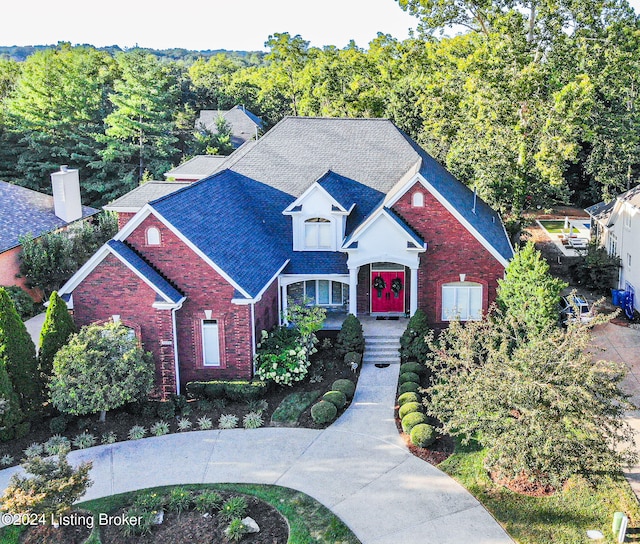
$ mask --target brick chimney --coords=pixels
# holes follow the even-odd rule
[[[68,223],[78,220],[82,217],[82,205],[80,197],[79,174],[78,169],[69,169],[67,165],[61,165],[60,171],[52,173],[51,177],[53,192],[55,215]]]

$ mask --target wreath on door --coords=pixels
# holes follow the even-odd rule
[[[400,278],[396,278],[392,280],[391,285],[391,289],[394,293],[395,294],[395,298],[398,298],[399,294],[402,290],[403,286],[402,282]]]
[[[379,275],[375,277],[373,281],[373,286],[375,290],[376,288],[378,295],[379,299],[382,295],[382,290],[386,288],[386,284],[382,276]]]

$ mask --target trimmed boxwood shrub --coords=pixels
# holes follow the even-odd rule
[[[341,329],[337,335],[335,347],[338,354],[343,355],[343,356],[350,352],[356,352],[360,354],[364,353],[365,343],[362,326],[358,318],[352,314],[348,314],[343,323]]]
[[[328,423],[334,420],[337,415],[337,409],[335,405],[327,401],[322,400],[312,406],[311,411],[311,415],[315,423],[321,424]]]
[[[419,375],[425,374],[426,370],[425,366],[417,362],[407,362],[401,364],[400,369],[400,374],[407,372],[413,372]]]
[[[427,316],[423,309],[418,309],[410,319],[405,330],[400,339],[400,351],[401,361],[405,362],[410,360],[425,361],[430,351],[428,344],[424,339],[430,332]]]
[[[414,382],[419,384],[420,382],[420,378],[418,374],[411,372],[406,372],[399,375],[399,383],[402,384],[408,382]]]
[[[411,429],[410,434],[411,442],[416,446],[424,448],[429,446],[436,441],[436,435],[434,427],[425,423],[421,423],[416,425]]]
[[[345,395],[348,400],[352,399],[355,393],[356,387],[355,383],[348,379],[337,379],[332,385],[332,390],[337,391],[341,391]]]
[[[404,404],[399,408],[398,414],[401,420],[408,414],[414,412],[422,412],[423,410],[421,403],[417,402],[408,402]]]
[[[398,398],[398,405],[402,407],[405,403],[412,402],[420,402],[420,396],[418,393],[414,392],[408,392],[401,394]]]
[[[409,434],[414,427],[419,424],[428,422],[426,415],[420,412],[411,412],[404,417],[401,422],[403,430],[405,433]]]
[[[406,382],[399,385],[399,393],[400,395],[407,392],[413,392],[418,393],[420,388],[419,384],[415,382]]]
[[[207,399],[211,400],[225,398],[225,383],[221,381],[219,382],[208,382],[204,384],[204,395]]]
[[[335,391],[331,390],[333,391],[329,391],[323,395],[322,400],[328,401],[335,405],[338,410],[342,409],[345,405],[347,400],[345,394],[340,391]]]

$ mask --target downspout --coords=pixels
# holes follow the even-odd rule
[[[175,375],[176,377],[176,394],[179,395],[181,391],[180,386],[180,382],[179,359],[178,354],[177,335],[176,314],[177,310],[181,308],[181,304],[179,307],[171,309],[172,317],[173,346],[174,352]]]
[[[251,329],[252,351],[252,375],[255,375],[256,370],[255,363],[256,348],[255,333],[255,303],[250,303],[251,323]]]

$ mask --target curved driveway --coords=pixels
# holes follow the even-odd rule
[[[69,458],[74,464],[86,459],[94,462],[91,477],[95,481],[84,498],[89,499],[142,488],[172,484],[234,482],[271,484],[293,488],[312,496],[334,512],[351,528],[363,544],[459,544],[463,543],[484,544],[511,543],[511,539],[477,500],[452,479],[431,465],[410,454],[398,436],[393,417],[393,408],[399,365],[394,364],[382,370],[370,364],[363,366],[354,400],[339,420],[326,430],[275,428],[220,430],[190,432],[96,447],[70,453]],[[0,487],[5,488],[14,468],[0,471]]]

